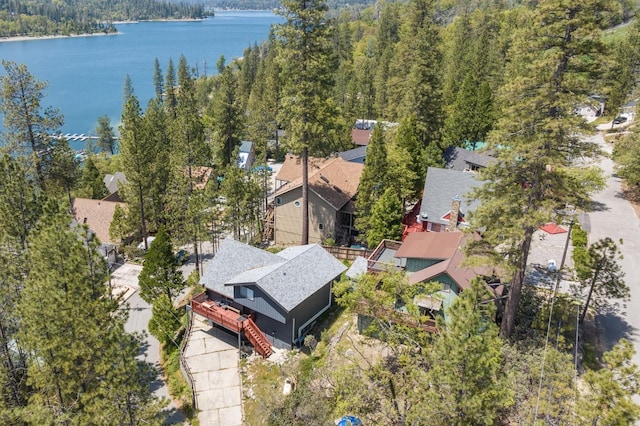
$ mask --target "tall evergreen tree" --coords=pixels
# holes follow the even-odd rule
[[[460,425],[475,424],[494,424],[500,413],[500,409],[510,405],[513,395],[501,370],[502,360],[502,342],[498,335],[498,328],[494,322],[495,308],[490,294],[481,280],[475,280],[470,289],[463,291],[447,312],[449,317],[435,341],[429,357],[429,370],[421,373],[424,386],[419,388],[423,403],[414,404],[414,411],[409,415],[410,423],[421,424],[431,422],[438,424]]]
[[[171,58],[169,58],[164,81],[164,89],[166,94],[163,103],[167,109],[170,119],[175,118],[176,112],[177,100],[176,96],[177,86],[177,80],[175,68],[173,62]]]
[[[154,60],[154,69],[153,80],[155,96],[156,100],[162,102],[164,94],[164,82],[160,65],[158,58],[156,57]]]
[[[368,228],[366,233],[367,237],[367,245],[371,248],[376,247],[383,239],[400,240],[402,235],[402,220],[404,212],[402,204],[396,191],[392,188],[387,188],[380,198],[373,204]]]
[[[79,188],[78,192],[80,196],[95,199],[103,199],[107,194],[107,189],[103,182],[103,176],[95,164],[93,156],[89,156],[85,162],[84,168],[82,172],[82,176],[80,180]]]
[[[123,86],[123,102],[126,103],[129,99],[131,97],[135,95],[134,90],[134,88],[132,80],[128,73],[126,74]]]
[[[148,303],[154,303],[155,299],[161,295],[165,295],[171,302],[184,287],[184,280],[174,253],[171,239],[164,228],[165,227],[161,227],[151,245],[145,256],[145,262],[139,277],[140,289],[140,296]]]
[[[490,140],[490,145],[498,160],[480,173],[485,183],[474,195],[482,201],[473,218],[475,226],[485,229],[483,243],[486,252],[498,247],[497,260],[506,259],[513,276],[501,328],[502,336],[511,336],[515,329],[516,318],[533,232],[542,224],[550,221],[558,209],[568,204],[580,206],[588,202],[590,191],[598,187],[598,182],[592,182],[595,174],[589,169],[569,170],[575,158],[595,155],[596,146],[582,139],[580,134],[588,130],[582,118],[574,114],[575,105],[580,104],[591,91],[591,83],[595,79],[600,56],[600,29],[606,16],[606,1],[592,0],[569,4],[558,0],[545,0],[538,3],[536,9],[524,15],[509,52],[509,63],[504,87],[501,92],[502,116]],[[541,23],[533,26],[524,23],[533,21]]]
[[[385,141],[385,134],[381,125],[376,125],[372,133],[371,138],[367,147],[367,160],[363,169],[358,188],[358,194],[356,200],[356,228],[364,232],[369,229],[371,216],[372,208],[375,203],[382,195],[386,187],[388,171],[387,151]]]
[[[122,116],[122,123],[120,127],[120,149],[122,161],[123,172],[127,178],[128,183],[123,186],[123,197],[128,203],[129,215],[137,224],[137,235],[143,237],[145,249],[148,249],[147,240],[148,203],[147,196],[150,185],[150,167],[153,160],[147,145],[147,141],[144,135],[143,120],[139,103],[135,96],[131,96],[125,104]]]
[[[0,97],[0,112],[3,116],[4,132],[4,144],[3,151],[22,159],[36,177],[41,188],[45,189],[47,156],[41,154],[48,152],[56,142],[51,136],[56,134],[63,123],[63,117],[58,110],[49,107],[42,111],[41,102],[48,84],[38,80],[30,73],[25,65],[3,60],[2,64],[7,74],[0,79],[1,92]]]
[[[97,145],[101,152],[111,153],[111,155],[115,154],[115,147],[116,141],[111,122],[110,118],[107,114],[102,116],[98,117],[98,123],[96,128],[96,132],[98,136],[98,140]]]
[[[106,266],[97,249],[97,242],[83,226],[71,228],[71,217],[51,202],[42,220],[32,237],[29,261],[33,266],[29,272],[19,305],[21,328],[17,338],[29,353],[28,379],[32,390],[23,418],[27,423],[42,424],[84,424],[88,423],[107,424],[132,424],[159,423],[158,412],[148,386],[138,374],[140,366],[135,360],[139,347],[124,331],[124,316],[118,312],[114,314],[115,304],[106,294]]]
[[[277,34],[282,44],[280,55],[284,82],[283,97],[278,121],[284,124],[286,131],[286,142],[291,152],[300,155],[302,171],[302,221],[301,244],[307,244],[309,232],[309,214],[308,159],[309,155],[325,155],[330,152],[335,152],[345,139],[346,133],[341,133],[340,125],[337,121],[338,115],[335,103],[330,97],[336,61],[331,49],[330,31],[333,29],[326,16],[327,6],[325,0],[284,0],[282,14],[287,21],[277,29]]]
[[[237,93],[237,79],[231,67],[225,67],[219,77],[219,83],[215,98],[210,105],[209,113],[212,126],[214,145],[214,154],[216,166],[222,169],[226,168],[230,164],[235,163],[234,153],[236,149],[240,144],[242,139],[243,123],[243,114]]]

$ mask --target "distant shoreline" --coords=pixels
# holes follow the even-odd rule
[[[100,36],[119,35],[119,32],[111,33],[98,32],[96,33],[77,34],[67,35],[58,35],[36,36],[26,36],[4,37],[0,37],[0,43],[7,42],[15,42],[37,40],[39,40],[85,37]],[[182,18],[178,19],[159,19],[155,20],[125,21],[118,21],[112,23],[115,25],[136,24],[140,22],[197,22],[206,20],[208,18]]]
[[[36,36],[26,36],[4,37],[0,37],[0,43],[9,42],[29,41],[34,40],[44,40],[51,39],[70,38],[87,37],[100,36],[104,36],[117,35],[120,33],[116,32],[117,33],[92,33],[84,34],[62,35]]]

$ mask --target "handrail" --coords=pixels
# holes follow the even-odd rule
[[[189,341],[190,341],[193,323],[193,315],[190,311],[190,309],[186,309],[187,311],[188,320],[184,336],[180,344],[179,357],[181,370],[190,387],[191,391],[192,399],[192,406],[197,413],[198,408],[195,385],[195,381],[189,367],[184,354]]]

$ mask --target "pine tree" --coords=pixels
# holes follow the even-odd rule
[[[211,121],[214,143],[214,152],[215,162],[218,167],[222,169],[235,162],[234,152],[240,144],[242,139],[243,123],[242,109],[237,94],[237,79],[230,67],[225,67],[223,71],[219,76],[219,85],[208,112]]]
[[[344,144],[346,133],[337,119],[339,115],[334,101],[330,96],[334,84],[333,76],[337,63],[333,54],[330,39],[332,28],[326,17],[327,6],[325,0],[285,0],[283,15],[287,21],[277,29],[277,34],[282,45],[280,56],[284,84],[282,102],[278,122],[283,123],[286,130],[286,140],[289,150],[294,153],[300,155],[302,171],[302,233],[301,244],[307,244],[309,232],[308,187],[308,155],[318,156],[337,151]]]
[[[587,385],[587,391],[583,394],[579,404],[580,420],[582,424],[603,425],[613,425],[632,424],[640,420],[640,406],[635,402],[633,397],[640,391],[640,372],[637,365],[632,362],[634,351],[632,343],[623,338],[612,350],[603,355],[604,365],[598,370],[588,370],[584,376],[584,381]]]
[[[475,280],[470,289],[463,291],[447,312],[448,318],[434,342],[429,357],[429,369],[419,375],[424,386],[420,390],[423,402],[414,405],[414,409],[409,416],[409,423],[422,424],[430,422],[437,424],[462,425],[471,424],[494,424],[500,413],[500,409],[510,405],[512,394],[501,371],[502,360],[502,342],[498,335],[498,329],[494,322],[495,308],[491,296],[481,280]]]
[[[140,295],[146,302],[151,304],[159,295],[164,294],[171,302],[184,287],[184,280],[173,251],[173,247],[171,239],[163,227],[161,227],[152,242],[145,256],[145,262],[139,277],[140,289]]]
[[[176,334],[182,324],[180,318],[184,314],[174,307],[172,300],[168,298],[166,294],[160,294],[153,300],[152,315],[148,325],[149,332],[165,345],[171,345],[175,343]]]
[[[63,123],[63,117],[57,109],[47,108],[42,112],[41,102],[48,84],[38,80],[30,73],[25,65],[3,60],[2,64],[7,74],[0,79],[1,92],[0,97],[0,112],[3,117],[3,123],[6,130],[3,151],[20,158],[36,177],[41,189],[45,189],[46,173],[46,157],[40,154],[47,151],[56,143],[52,136],[56,134]]]
[[[140,347],[124,331],[124,317],[119,313],[114,314],[115,304],[106,294],[106,266],[97,249],[98,243],[84,226],[71,227],[71,217],[54,203],[49,203],[42,219],[32,236],[29,256],[30,268],[18,306],[21,322],[18,340],[29,353],[28,382],[32,389],[27,409],[23,413],[23,420],[29,423],[85,424],[90,422],[98,424],[126,423],[121,421],[126,413],[127,424],[150,422],[158,424],[158,412],[148,386],[138,374],[139,364],[134,360]]]
[[[177,83],[176,74],[173,62],[171,58],[169,58],[164,81],[165,81],[164,88],[166,93],[165,95],[163,104],[166,108],[169,115],[169,119],[175,118],[176,114],[177,99],[176,97],[177,87]]]
[[[600,58],[599,29],[606,14],[601,0],[593,0],[572,4],[554,0],[540,1],[533,12],[524,15],[509,52],[509,63],[500,98],[503,109],[495,131],[490,138],[490,146],[496,154],[497,161],[481,171],[481,179],[486,182],[474,195],[482,201],[472,218],[476,227],[485,229],[483,243],[488,251],[500,246],[496,259],[507,259],[509,266],[514,273],[501,328],[502,336],[511,336],[515,329],[516,317],[533,233],[540,225],[550,221],[558,209],[570,204],[578,206],[585,205],[589,199],[589,192],[598,187],[597,182],[593,182],[593,169],[570,169],[574,158],[595,155],[596,146],[579,137],[587,128],[582,118],[574,114],[575,105],[580,104],[591,91],[591,82],[597,77],[596,70]],[[534,26],[524,24],[532,20],[541,24]]]
[[[123,103],[127,104],[126,103],[129,99],[130,98],[135,95],[134,90],[133,83],[129,75],[130,74],[126,74],[123,86]]]
[[[358,195],[356,199],[356,228],[364,232],[369,229],[372,209],[373,206],[382,195],[386,188],[388,169],[387,151],[385,143],[385,134],[381,125],[376,125],[372,133],[371,138],[367,147],[367,160],[363,169],[358,189]]]
[[[122,116],[122,123],[120,127],[120,143],[123,172],[127,178],[128,183],[122,187],[122,197],[128,202],[129,216],[133,222],[137,223],[137,236],[143,237],[146,249],[147,245],[148,200],[147,196],[150,185],[150,169],[153,159],[144,136],[143,121],[138,100],[135,96],[131,96],[125,104]]]
[[[153,80],[155,96],[156,100],[162,103],[164,94],[164,82],[160,65],[158,58],[156,57],[154,60],[154,69]]]
[[[101,152],[111,153],[111,155],[115,154],[115,146],[116,142],[113,130],[110,119],[108,115],[104,115],[99,117],[98,118],[98,123],[96,128],[96,132],[98,136],[98,140],[97,145]]]
[[[366,234],[368,247],[373,248],[377,246],[383,239],[400,240],[402,233],[402,220],[404,212],[402,204],[396,191],[392,188],[387,188],[380,199],[373,204],[371,212],[371,216]]]

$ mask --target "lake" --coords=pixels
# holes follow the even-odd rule
[[[177,68],[180,55],[184,55],[192,68],[201,76],[215,74],[217,61],[222,54],[228,63],[233,59],[242,56],[244,49],[267,39],[272,24],[284,22],[281,17],[266,11],[216,12],[216,16],[200,21],[145,22],[115,25],[119,33],[114,35],[107,35],[0,42],[0,58],[25,64],[36,79],[50,83],[41,106],[59,108],[65,119],[62,133],[94,134],[98,116],[108,115],[115,130],[119,124],[123,102],[123,86],[127,73],[133,82],[134,92],[144,109],[149,99],[154,97],[153,77],[154,59],[158,58],[164,75],[170,57]],[[84,149],[84,141],[70,141],[73,149]],[[0,66],[0,74],[5,71]]]

